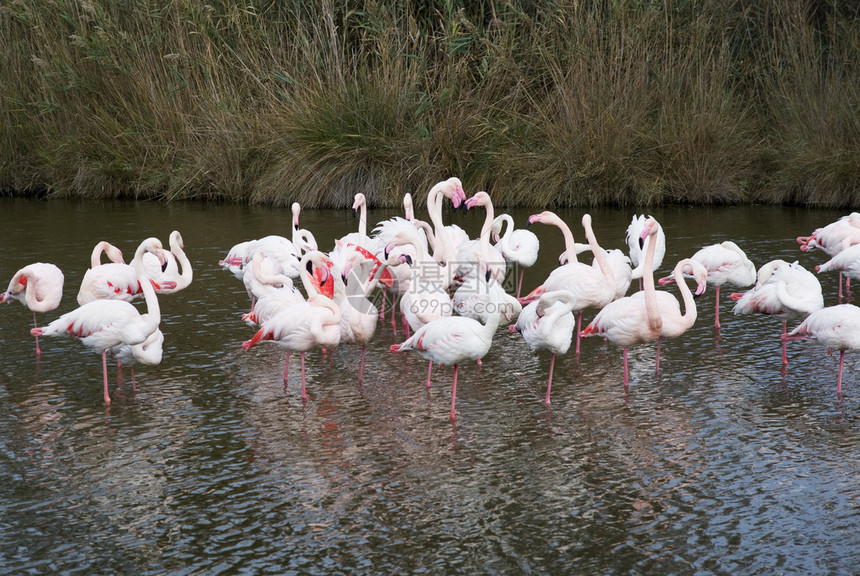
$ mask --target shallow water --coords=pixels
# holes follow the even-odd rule
[[[289,234],[289,211],[221,205],[49,202],[2,199],[0,203],[0,281],[5,285],[17,269],[36,260],[56,263],[66,274],[65,295],[59,310],[39,316],[43,324],[71,309],[93,245],[104,238],[118,245],[129,259],[142,238],[181,230],[196,276],[188,290],[160,297],[165,348],[161,365],[137,368],[137,391],[110,366],[112,405],[102,403],[101,359],[74,339],[42,339],[42,358],[36,359],[29,312],[16,302],[0,307],[0,573],[428,573],[853,574],[860,537],[860,407],[858,354],[847,353],[842,396],[835,389],[838,359],[813,343],[790,343],[788,369],[780,364],[780,321],[733,315],[724,289],[720,334],[713,327],[714,290],[698,299],[699,321],[685,336],[663,344],[660,374],[654,374],[655,346],[630,350],[631,390],[624,394],[620,348],[597,339],[586,339],[579,359],[570,353],[556,362],[551,410],[543,404],[549,357],[532,355],[520,337],[500,329],[482,366],[461,366],[456,420],[449,419],[451,367],[434,369],[432,389],[425,390],[426,364],[419,356],[390,354],[388,346],[401,340],[385,322],[369,349],[364,383],[358,384],[358,348],[346,344],[327,354],[307,354],[308,401],[300,400],[297,358],[286,392],[282,380],[285,352],[274,346],[243,351],[240,344],[254,333],[239,317],[250,305],[242,284],[216,264],[234,243],[271,234]],[[661,274],[704,245],[732,238],[757,265],[774,258],[796,259],[809,269],[827,259],[822,252],[801,253],[794,239],[838,218],[840,212],[781,208],[655,208],[669,240]],[[324,249],[357,225],[347,208],[342,211],[303,211],[301,225],[313,231]],[[620,249],[633,210],[593,209],[596,235],[604,247]],[[557,229],[533,225],[543,244],[538,265],[526,272],[526,290],[538,285],[555,265],[563,244]],[[479,213],[445,215],[475,235],[484,215]],[[826,304],[836,304],[836,276],[821,275]],[[580,210],[560,213],[578,235]],[[370,211],[371,224],[396,212]],[[515,211],[520,226],[531,212]]]

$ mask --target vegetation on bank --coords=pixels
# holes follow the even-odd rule
[[[394,205],[407,190],[421,200],[433,182],[457,174],[469,193],[485,188],[500,205],[563,205],[689,203],[792,203],[839,207],[860,206],[860,19],[855,2],[832,0],[611,0],[558,2],[433,0],[395,2],[324,0],[246,3],[193,1],[13,0],[0,7],[0,189],[7,194],[160,199],[206,198],[281,205],[297,200],[308,206],[344,206],[360,190],[376,205]]]

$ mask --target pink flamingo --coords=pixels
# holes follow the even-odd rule
[[[860,244],[860,213],[852,212],[823,227],[815,229],[811,235],[797,238],[801,250],[805,252],[814,249],[821,250],[833,257],[843,250],[856,244]],[[838,297],[841,302],[843,295],[842,270],[839,270],[839,282]],[[846,287],[850,286],[850,280],[846,277]]]
[[[576,321],[572,312],[576,305],[575,295],[568,291],[560,290],[542,294],[537,300],[533,301],[523,308],[515,325],[509,326],[509,331],[520,333],[532,351],[548,350],[551,354],[545,403],[550,406],[550,396],[554,366],[556,356],[566,354],[571,344]]]
[[[111,348],[109,351],[115,358],[119,369],[124,365],[128,365],[131,372],[133,391],[136,391],[136,384],[134,366],[139,365],[156,366],[162,361],[163,352],[164,334],[160,329],[156,329],[144,342],[135,345],[123,344]]]
[[[576,305],[573,311],[577,317],[577,335],[575,352],[578,357],[580,350],[580,331],[582,312],[588,308],[603,308],[616,297],[616,284],[614,274],[606,253],[598,244],[591,226],[591,216],[587,214],[582,215],[582,223],[589,246],[598,264],[597,268],[584,263],[578,262],[572,232],[565,222],[552,212],[546,211],[529,217],[529,224],[537,222],[557,226],[563,233],[566,249],[563,257],[567,258],[567,263],[553,270],[543,284],[535,289],[529,295],[519,300],[523,305],[527,304],[547,291],[568,290],[574,294]]]
[[[539,238],[530,230],[514,228],[514,221],[511,215],[504,213],[495,218],[492,225],[492,233],[495,246],[501,253],[506,262],[519,268],[519,274],[517,285],[516,297],[520,298],[525,269],[534,265],[537,259],[539,251]]]
[[[193,277],[193,270],[189,259],[184,250],[184,242],[179,231],[173,230],[169,237],[169,243],[170,251],[163,254],[166,258],[166,262],[163,266],[158,256],[151,253],[144,253],[143,262],[149,278],[159,285],[158,294],[164,294],[173,293],[185,289],[191,284]]]
[[[757,274],[757,282],[753,288],[745,292],[731,294],[731,299],[735,301],[734,314],[748,314],[757,313],[771,316],[782,320],[783,327],[782,334],[787,334],[787,321],[792,320],[802,320],[811,313],[824,307],[824,302],[821,285],[816,276],[801,266],[798,262],[791,263],[777,259],[762,265]],[[782,341],[782,365],[788,365],[785,337]]]
[[[860,279],[860,244],[855,244],[845,248],[834,255],[825,263],[815,266],[816,272],[820,273],[835,270],[839,272],[839,288],[838,297],[841,302],[843,298],[842,285],[842,278],[845,277],[846,288],[850,288],[850,278]]]
[[[141,279],[144,277],[139,274],[134,265],[115,262],[111,262],[92,267],[86,271],[77,295],[77,303],[81,305],[97,300],[109,299],[130,302],[135,298],[144,295]],[[157,249],[152,243],[145,249],[156,257],[157,263],[154,268],[159,268],[167,263],[166,252],[159,241]],[[148,280],[156,290],[176,288],[176,283],[172,280],[165,280],[163,285],[159,284],[153,279],[147,276]],[[141,263],[146,273],[146,266],[142,255]]]
[[[648,236],[652,236],[652,241],[647,246],[643,278],[643,296],[632,295],[615,300],[601,309],[592,321],[581,333],[582,337],[602,336],[623,347],[624,377],[625,392],[629,389],[628,360],[627,350],[629,346],[650,342],[659,338],[662,330],[662,320],[657,299],[653,273],[654,254],[657,244],[653,239],[657,232],[657,221],[650,216],[639,236],[642,245]]]
[[[64,282],[64,276],[62,272],[56,265],[38,262],[24,267],[13,276],[6,291],[0,295],[0,303],[16,299],[33,312],[34,328],[38,328],[36,313],[52,311],[58,307],[61,301]],[[36,340],[36,355],[40,356],[41,352],[37,335]]]
[[[845,350],[860,350],[860,308],[851,304],[840,304],[823,308],[813,312],[798,326],[787,334],[783,335],[783,339],[788,340],[812,338],[824,345],[829,350],[840,350],[839,369],[837,383],[837,394],[841,394],[841,387]]]
[[[409,338],[400,344],[391,345],[390,350],[397,353],[401,352],[414,351],[432,363],[454,366],[450,417],[455,419],[456,394],[459,363],[474,362],[483,358],[488,352],[500,321],[500,314],[490,314],[484,324],[474,319],[460,316],[443,317],[423,325]]]
[[[160,322],[160,310],[155,289],[147,277],[142,261],[144,252],[162,254],[163,250],[161,242],[156,238],[148,238],[142,242],[136,251],[132,264],[139,277],[148,312],[141,314],[135,306],[125,300],[93,300],[49,323],[45,328],[33,328],[30,333],[35,336],[72,336],[80,339],[83,344],[102,353],[104,397],[105,404],[111,404],[108,387],[106,356],[109,349],[125,344],[133,346],[144,342],[154,332],[158,329]]]
[[[287,386],[290,352],[301,352],[301,397],[306,400],[305,352],[318,347],[328,349],[336,347],[340,342],[340,330],[339,326],[342,316],[340,309],[331,298],[316,291],[312,279],[319,272],[321,287],[332,282],[327,256],[320,251],[307,252],[301,259],[300,274],[305,290],[309,295],[306,301],[295,304],[284,309],[266,321],[251,339],[242,343],[243,349],[247,350],[259,343],[270,341],[287,349],[287,356],[284,373],[284,386]]]
[[[124,263],[123,255],[120,249],[106,241],[101,241],[96,244],[91,255],[91,268],[94,268],[102,264],[102,256],[106,255],[109,261],[115,263]]]
[[[642,288],[642,279],[644,271],[644,259],[650,239],[646,239],[646,244],[640,248],[639,242],[639,238],[646,222],[648,217],[644,215],[634,215],[631,220],[626,232],[626,241],[628,245],[629,251],[630,262],[633,268],[631,278],[640,280],[640,291]],[[661,266],[666,250],[666,239],[665,234],[658,222],[658,231],[655,237],[657,243],[653,266],[654,271]]]
[[[714,326],[718,331],[721,327],[719,318],[720,306],[720,286],[727,284],[742,288],[754,284],[756,280],[756,267],[746,256],[742,249],[735,243],[731,241],[724,242],[702,248],[693,255],[692,259],[702,264],[708,271],[708,284],[715,286],[715,321]]]

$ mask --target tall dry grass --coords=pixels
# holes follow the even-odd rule
[[[15,0],[0,7],[0,187],[6,193],[82,197],[128,197],[162,200],[201,198],[280,205],[297,200],[308,206],[343,206],[360,190],[376,205],[395,204],[406,190],[421,199],[432,183],[456,173],[470,190],[487,189],[499,204],[553,205],[782,202],[845,206],[858,203],[858,76],[860,23],[846,3],[816,2],[817,13],[798,3],[701,0],[553,2],[423,0],[398,3],[288,0],[264,4],[72,0]]]

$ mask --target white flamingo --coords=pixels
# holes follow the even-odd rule
[[[840,350],[839,370],[837,382],[837,394],[841,394],[841,386],[845,351],[860,349],[860,308],[851,304],[841,304],[823,308],[813,312],[798,326],[782,338],[789,340],[810,338],[816,340],[830,350]]]
[[[639,245],[639,240],[642,231],[648,218],[644,215],[634,215],[631,220],[626,232],[626,241],[628,245],[629,251],[630,262],[633,267],[632,278],[640,280],[640,291],[644,269],[644,255],[646,254],[648,243],[653,240],[646,239],[646,243],[643,247]],[[657,243],[655,250],[653,269],[656,270],[661,266],[666,250],[666,239],[665,234],[658,222],[658,231],[653,241]]]
[[[144,295],[147,311],[141,314],[135,306],[124,300],[97,299],[86,303],[74,310],[63,315],[43,328],[35,328],[30,331],[35,336],[72,336],[80,339],[83,344],[102,354],[104,399],[105,404],[109,405],[111,401],[108,391],[108,385],[106,355],[109,349],[125,344],[131,346],[143,343],[159,326],[161,317],[157,296],[143,266],[143,253],[150,252],[160,255],[164,252],[160,241],[156,238],[147,238],[137,248],[132,264],[141,280],[140,284]]]
[[[602,336],[623,347],[624,379],[625,392],[629,387],[628,356],[627,351],[630,346],[651,342],[659,338],[662,330],[662,319],[657,301],[656,290],[653,275],[653,261],[657,243],[652,240],[657,233],[657,221],[650,216],[640,234],[640,240],[643,246],[648,235],[653,237],[646,251],[643,273],[643,296],[639,298],[636,294],[615,300],[601,309],[592,321],[581,333],[583,337]]]
[[[764,314],[782,320],[783,327],[782,334],[787,334],[787,321],[802,320],[813,312],[825,307],[821,285],[817,277],[797,262],[789,263],[778,258],[761,266],[757,273],[757,282],[753,288],[745,292],[731,294],[731,299],[736,302],[733,310],[735,314]],[[788,364],[786,349],[786,340],[782,338],[782,357],[783,365]]]
[[[540,245],[538,237],[530,230],[514,228],[514,220],[510,214],[504,213],[494,219],[491,229],[496,248],[500,251],[506,262],[519,268],[519,274],[517,285],[516,297],[520,298],[525,269],[533,266],[537,259]]]
[[[529,217],[530,224],[537,222],[556,226],[562,231],[565,241],[567,263],[553,270],[543,284],[521,299],[522,304],[527,304],[545,292],[567,290],[575,295],[576,306],[573,311],[577,318],[577,333],[575,353],[580,354],[580,332],[582,312],[588,308],[601,309],[612,301],[616,294],[615,278],[606,253],[598,244],[593,232],[590,214],[582,215],[582,223],[588,243],[598,264],[596,268],[590,265],[578,262],[572,232],[565,222],[553,212],[546,211]]]
[[[284,387],[288,386],[289,358],[291,352],[301,352],[301,397],[306,400],[305,352],[317,348],[332,349],[340,343],[340,328],[341,312],[339,306],[330,298],[316,291],[312,280],[317,270],[321,276],[320,284],[325,284],[332,281],[326,256],[321,251],[307,252],[301,259],[300,276],[308,296],[307,300],[288,307],[267,320],[251,339],[242,343],[243,349],[247,350],[261,342],[272,342],[287,349],[287,354],[284,373]]]
[[[55,310],[59,305],[61,301],[64,282],[64,276],[61,270],[54,264],[37,262],[18,270],[11,280],[6,291],[0,294],[0,303],[17,300],[33,312],[34,328],[38,328],[36,314]],[[36,340],[36,355],[40,356],[41,352],[37,335]]]
[[[724,242],[705,247],[696,252],[691,258],[702,264],[708,271],[708,284],[715,287],[715,317],[714,326],[718,331],[721,327],[719,316],[720,308],[720,287],[727,284],[741,288],[753,285],[756,280],[756,267],[737,244],[731,241]]]
[[[698,262],[689,258],[678,261],[671,276],[658,280],[659,284],[663,285],[675,282],[681,294],[685,312],[682,313],[679,301],[671,294],[665,291],[656,291],[657,304],[662,321],[661,333],[658,341],[656,359],[656,372],[659,372],[661,346],[663,338],[677,338],[684,334],[694,325],[697,318],[697,311],[694,299],[705,292],[707,284],[707,270]],[[691,292],[686,283],[685,274],[690,276],[698,283],[695,293]],[[644,298],[644,292],[638,292],[634,296],[638,298]]]
[[[179,231],[173,230],[169,237],[169,243],[170,251],[162,254],[166,257],[166,263],[162,264],[157,256],[148,252],[143,255],[143,262],[148,275],[160,288],[156,290],[160,294],[169,294],[185,289],[190,285],[193,279],[193,270],[189,259],[184,250],[184,242]]]
[[[499,314],[489,315],[487,322],[483,324],[474,319],[459,316],[443,317],[423,325],[409,338],[400,344],[390,345],[391,352],[400,352],[415,351],[431,363],[454,366],[450,415],[451,419],[455,418],[456,395],[459,364],[481,360],[488,352],[491,346],[493,337],[499,325]]]
[[[576,306],[575,295],[568,291],[560,290],[545,293],[525,307],[520,314],[516,324],[509,327],[510,332],[519,332],[531,350],[535,352],[545,350],[551,353],[545,403],[550,406],[550,397],[554,367],[556,356],[566,354],[572,342],[573,332],[576,326],[576,320],[572,311]]]

